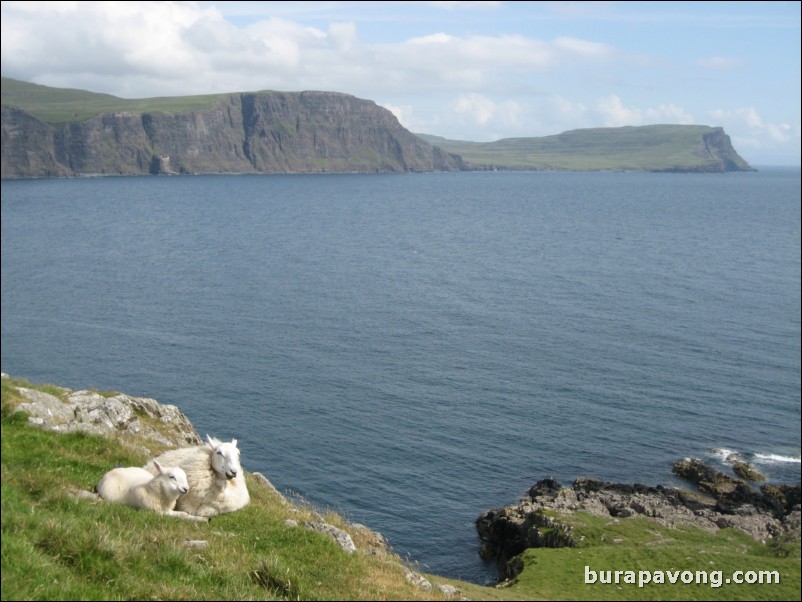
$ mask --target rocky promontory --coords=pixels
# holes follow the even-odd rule
[[[552,478],[537,481],[518,503],[499,509],[492,509],[477,517],[476,526],[481,541],[480,554],[485,560],[496,560],[501,578],[513,578],[520,569],[520,564],[510,561],[530,547],[573,547],[577,545],[569,521],[562,519],[578,511],[621,521],[633,517],[645,517],[667,527],[692,526],[711,532],[724,528],[734,528],[762,542],[777,538],[800,539],[800,484],[786,485],[762,485],[758,490],[742,479],[727,475],[693,457],[675,462],[672,472],[696,485],[696,491],[670,487],[612,483],[590,478],[577,478],[569,488]]]
[[[423,134],[418,134],[424,139],[444,150],[460,155],[470,169],[479,170],[644,171],[678,173],[714,173],[756,171],[738,153],[723,128],[700,125],[663,124],[653,125],[577,129],[550,136],[501,139],[493,142],[480,143],[454,140]]]

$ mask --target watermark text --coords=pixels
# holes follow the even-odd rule
[[[720,570],[707,571],[703,570],[607,570],[592,570],[587,564],[584,568],[584,584],[621,585],[619,584],[636,585],[641,588],[649,584],[690,584],[708,585],[713,588],[718,588],[723,585],[736,584],[780,584],[780,571],[756,570],[735,571],[725,577],[724,572]]]

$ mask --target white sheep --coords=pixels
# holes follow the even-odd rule
[[[235,438],[230,442],[222,442],[207,434],[207,444],[199,446],[169,450],[144,467],[155,475],[155,461],[181,467],[186,473],[190,489],[189,493],[179,497],[175,509],[197,516],[209,517],[236,511],[246,506],[250,499],[243,472],[240,463],[240,452]]]
[[[143,509],[153,510],[162,514],[197,520],[201,517],[191,517],[187,513],[174,510],[176,503],[180,496],[187,493],[189,488],[185,471],[179,467],[164,466],[157,462],[153,462],[156,474],[138,467],[118,467],[107,472],[101,479],[96,489],[99,496],[104,500]]]

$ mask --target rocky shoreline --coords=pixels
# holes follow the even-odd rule
[[[800,508],[800,483],[788,485],[763,485],[756,489],[744,479],[730,476],[711,467],[697,458],[676,461],[673,466],[673,473],[694,484],[696,491],[670,487],[612,483],[590,478],[578,479],[568,488],[551,478],[538,481],[518,503],[499,509],[492,509],[477,517],[476,524],[481,543],[480,556],[487,560],[495,560],[502,580],[515,577],[523,567],[514,559],[529,547],[573,547],[577,545],[571,527],[558,517],[581,512],[623,521],[631,517],[647,517],[666,527],[692,526],[711,532],[724,528],[735,528],[762,542],[780,538],[798,541],[802,522]],[[761,480],[759,473],[747,471],[748,466],[739,469],[753,481]]]

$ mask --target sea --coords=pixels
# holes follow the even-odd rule
[[[498,577],[493,563],[481,560],[474,520],[485,511],[517,502],[536,481],[551,476],[568,485],[579,476],[650,485],[690,486],[670,474],[674,460],[699,456],[723,471],[736,456],[752,463],[774,483],[800,479],[800,168],[764,167],[755,172],[715,174],[517,172],[109,177],[2,181],[2,372],[31,381],[150,397],[180,407],[200,433],[238,441],[245,470],[260,472],[291,499],[334,512],[381,533],[395,552],[420,570],[486,584]]]

